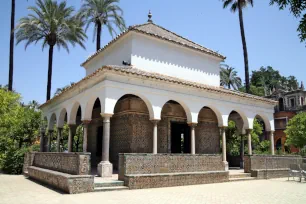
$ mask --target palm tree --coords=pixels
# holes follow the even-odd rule
[[[46,99],[49,100],[51,92],[52,70],[53,54],[53,50],[55,45],[59,48],[63,48],[69,52],[68,43],[72,44],[74,46],[77,44],[86,49],[83,43],[87,37],[83,29],[84,23],[84,19],[81,14],[73,15],[74,9],[73,7],[68,7],[65,1],[58,3],[57,1],[47,0],[36,0],[36,7],[27,8],[35,14],[30,14],[26,17],[20,19],[16,34],[17,44],[22,41],[26,41],[25,48],[32,43],[37,43],[38,41],[42,41],[42,49],[49,45],[48,81],[47,79],[47,94]]]
[[[245,76],[246,92],[249,93],[250,93],[249,71],[248,59],[248,55],[246,42],[244,29],[243,14],[242,9],[250,5],[253,7],[253,0],[222,0],[223,2],[223,8],[226,8],[231,5],[231,10],[232,12],[236,12],[238,9],[239,16],[240,28],[242,41],[244,57],[245,71]]]
[[[56,96],[67,90],[69,88],[75,84],[74,82],[70,82],[70,85],[67,85],[61,88],[57,88],[55,93],[54,96]]]
[[[125,22],[123,18],[123,12],[121,8],[116,4],[120,2],[120,0],[83,0],[85,1],[81,7],[81,11],[82,15],[86,18],[86,32],[92,22],[95,25],[94,30],[94,35],[96,35],[96,50],[98,51],[101,47],[101,42],[102,26],[106,26],[112,38],[114,33],[117,35],[117,34],[114,28],[115,27],[120,28],[118,29],[122,32],[126,27],[125,26]]]
[[[9,73],[8,86],[8,90],[11,91],[13,90],[13,78],[14,56],[14,37],[15,19],[15,0],[12,0],[11,3],[11,22],[10,39],[10,43],[9,60]]]
[[[220,85],[229,89],[231,89],[231,87],[235,90],[236,90],[241,87],[242,83],[241,78],[237,76],[237,71],[233,70],[236,68],[230,67],[227,65],[222,65],[220,69],[221,69],[220,74]]]

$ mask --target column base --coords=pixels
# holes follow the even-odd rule
[[[223,161],[225,169],[225,171],[228,171],[229,170],[229,166],[227,161]]]
[[[98,164],[97,168],[98,174],[98,176],[103,177],[112,177],[113,169],[113,165],[108,161],[102,161]]]

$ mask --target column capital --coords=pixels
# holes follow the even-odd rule
[[[155,125],[157,125],[158,121],[159,122],[161,121],[157,119],[151,119],[153,120],[149,120]]]
[[[90,124],[91,120],[89,120],[85,119],[87,120],[82,120],[82,124],[85,125],[86,125]]]
[[[224,130],[228,127],[226,126],[219,126],[220,131],[226,131]]]
[[[68,124],[69,127],[72,128],[76,126],[76,124]]]
[[[254,129],[245,129],[246,133],[247,134],[252,133],[250,132]]]
[[[106,118],[110,118],[114,115],[111,113],[100,113],[101,117]]]
[[[191,127],[196,127],[198,123],[191,123],[193,122],[187,124]]]

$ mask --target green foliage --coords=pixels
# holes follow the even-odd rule
[[[227,149],[228,153],[232,156],[239,156],[240,154],[241,143],[241,139],[245,140],[244,145],[244,153],[247,154],[248,152],[247,138],[244,136],[242,137],[239,133],[236,126],[235,122],[230,120],[226,129],[227,143]],[[264,141],[260,142],[260,137],[263,133],[263,126],[259,121],[259,120],[255,118],[254,121],[253,125],[253,129],[251,132],[252,147],[253,147],[255,153],[257,154],[261,154],[265,153],[269,151],[269,141]]]
[[[126,28],[125,23],[123,16],[123,11],[117,4],[121,1],[119,0],[84,0],[80,13],[85,17],[86,21],[86,31],[89,27],[91,23],[95,24],[94,29],[94,37],[98,31],[98,25],[106,27],[112,37],[113,37],[114,32],[117,36],[116,30],[114,28],[115,25],[121,31],[122,31]]]
[[[80,125],[79,125],[76,130],[76,133],[73,140],[73,150],[76,152],[82,152],[83,150],[83,127]]]
[[[276,4],[278,5],[280,10],[282,10],[286,8],[287,7],[289,7],[290,12],[297,18],[301,18],[298,29],[296,30],[299,32],[299,36],[302,42],[306,40],[306,1],[304,0],[270,0],[270,5]]]
[[[300,150],[300,155],[304,157],[306,157],[306,146],[304,147]]]
[[[287,136],[286,143],[286,145],[293,145],[297,147],[302,148],[306,145],[306,112],[303,112],[299,113],[291,119],[289,121],[286,129],[285,132]]]
[[[26,41],[25,48],[29,45],[33,43],[37,43],[38,41],[42,41],[42,49],[44,49],[47,45],[52,46],[56,45],[65,49],[69,52],[68,44],[66,43],[70,43],[73,45],[78,44],[85,49],[83,42],[85,41],[87,37],[83,28],[84,24],[84,20],[82,16],[73,14],[75,8],[67,6],[66,0],[59,3],[57,1],[49,0],[36,0],[36,6],[34,7],[32,6],[27,9],[33,13],[27,16],[20,19],[17,26],[17,30],[16,34],[17,44],[22,41]]]
[[[223,1],[223,8],[227,8],[228,6],[232,7],[229,9],[233,12],[236,12],[238,9],[238,2],[240,1],[241,7],[242,8],[244,8],[248,6],[249,5],[251,5],[253,8],[253,0],[221,0]]]
[[[14,92],[10,92],[0,88],[0,169],[7,173],[16,174],[21,172],[23,161],[23,156],[24,152],[28,151],[30,146],[34,144],[37,139],[39,126],[41,117],[41,113],[37,109],[38,105],[37,102],[31,102],[27,105],[21,104],[20,101],[21,98],[20,95]]]
[[[13,148],[9,148],[4,155],[2,167],[3,172],[11,174],[21,174],[24,160],[24,157],[25,153],[29,151],[29,149],[24,147],[22,148],[17,148],[11,147]]]
[[[242,83],[241,78],[237,76],[237,71],[235,71],[233,67],[229,67],[228,65],[223,65],[219,68],[221,69],[220,74],[220,85],[225,87],[226,88],[231,89],[231,87],[235,90],[239,89],[240,88]]]
[[[251,83],[252,87],[253,85],[252,92],[253,94],[261,96],[265,96],[270,95],[273,90],[273,89],[278,90],[278,89],[282,90],[287,91],[297,90],[299,87],[297,79],[293,76],[285,77],[280,75],[279,71],[275,70],[270,66],[266,67],[261,67],[258,71],[254,71],[252,72]]]
[[[263,140],[263,142],[262,140],[254,151],[254,154],[269,154],[270,152],[270,141],[268,140]]]

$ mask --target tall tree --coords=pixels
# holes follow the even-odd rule
[[[9,71],[8,86],[8,90],[11,91],[13,90],[13,78],[14,60],[14,38],[15,20],[15,0],[12,0],[11,3],[11,19],[10,36],[10,43],[9,60]]]
[[[226,7],[231,6],[231,11],[234,12],[238,11],[239,16],[240,28],[242,41],[244,58],[245,72],[245,76],[246,92],[249,93],[250,93],[250,87],[249,74],[248,55],[246,41],[244,28],[243,15],[243,8],[248,7],[246,6],[251,5],[253,8],[253,0],[222,0],[223,2],[223,8],[228,8]]]
[[[36,7],[30,7],[27,9],[34,13],[27,15],[29,16],[20,19],[16,34],[17,44],[22,41],[26,41],[25,48],[32,43],[36,43],[42,40],[42,49],[49,45],[48,81],[47,79],[47,93],[46,100],[50,100],[51,92],[52,71],[53,53],[55,44],[59,48],[63,48],[69,53],[68,42],[74,46],[77,44],[86,49],[83,43],[87,37],[83,29],[84,23],[84,18],[79,14],[73,16],[74,8],[67,5],[65,1],[58,3],[57,1],[49,0],[36,0]]]
[[[106,26],[112,38],[114,33],[117,35],[117,34],[114,27],[118,27],[121,32],[125,29],[125,22],[123,18],[123,11],[117,4],[121,1],[119,0],[84,0],[84,2],[81,8],[81,13],[85,16],[87,25],[86,26],[86,31],[93,22],[94,24],[94,35],[96,35],[96,50],[98,51],[101,47],[101,42],[102,26]]]
[[[286,8],[288,6],[291,13],[297,18],[301,18],[299,26],[297,30],[299,32],[299,36],[301,41],[302,42],[306,41],[306,0],[270,0],[270,5],[276,4],[278,5],[280,10],[282,10]]]
[[[227,89],[231,89],[231,87],[236,90],[241,87],[242,83],[241,78],[237,76],[237,71],[235,71],[233,67],[229,67],[228,65],[222,65],[220,69],[221,69],[220,74],[220,85],[229,88]]]

